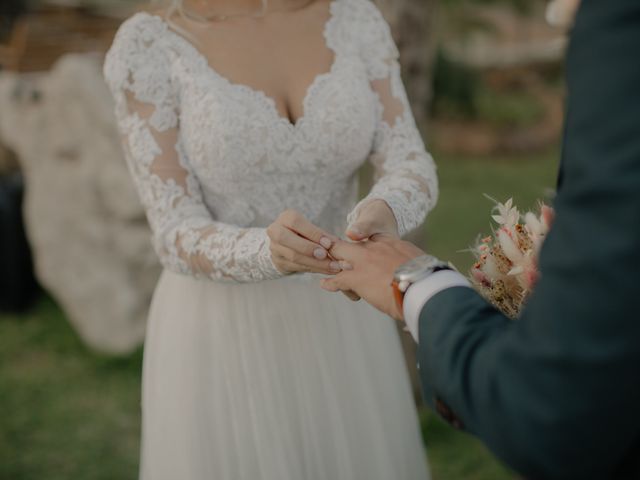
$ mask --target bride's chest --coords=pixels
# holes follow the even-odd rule
[[[302,113],[295,123],[281,114],[273,98],[261,91],[242,84],[232,83],[203,64],[197,65],[183,65],[174,72],[180,87],[180,131],[183,145],[195,166],[203,175],[209,173],[233,179],[240,175],[263,175],[269,173],[295,174],[319,171],[326,175],[350,174],[366,159],[371,149],[379,112],[379,100],[370,87],[365,68],[357,57],[338,55],[329,72],[318,75],[309,86],[304,96]]]

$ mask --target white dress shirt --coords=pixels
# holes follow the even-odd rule
[[[408,329],[416,342],[419,342],[419,320],[420,314],[427,302],[433,298],[438,293],[449,288],[456,287],[466,287],[471,288],[471,284],[463,275],[456,271],[450,270],[441,270],[411,285],[407,291],[404,297],[403,309],[405,321]]]

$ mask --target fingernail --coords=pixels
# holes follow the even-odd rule
[[[315,258],[322,260],[326,258],[327,257],[327,253],[326,250],[318,248],[314,250],[313,254]]]
[[[331,248],[333,244],[332,240],[326,237],[322,237],[320,240],[320,243],[324,248],[329,249]]]
[[[360,230],[356,229],[350,229],[348,230],[347,231],[347,236],[352,240],[358,241],[363,239],[365,236]]]
[[[353,266],[348,262],[347,262],[344,261],[340,263],[341,269],[347,271],[353,270]]]
[[[336,271],[340,271],[341,269],[340,263],[335,261],[332,261],[329,266],[331,270]]]

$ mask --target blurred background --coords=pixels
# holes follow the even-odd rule
[[[110,97],[101,74],[102,59],[119,24],[143,4],[134,0],[0,0],[0,480],[136,479],[139,448],[141,350],[147,309],[160,268],[151,249],[148,229],[121,152]],[[568,31],[546,23],[546,0],[379,0],[379,5],[390,23],[401,51],[405,80],[415,113],[439,168],[442,198],[423,229],[411,237],[435,255],[452,261],[465,272],[474,260],[466,250],[480,233],[490,233],[491,203],[483,193],[502,201],[510,197],[524,210],[552,195],[559,158],[564,99],[563,64]],[[435,480],[515,478],[473,438],[453,430],[424,408],[420,407],[424,436]],[[366,167],[362,173],[363,192],[371,180]],[[412,345],[404,335],[408,361],[412,364]]]

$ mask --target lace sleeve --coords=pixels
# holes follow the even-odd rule
[[[427,214],[436,205],[438,194],[438,183],[435,164],[431,156],[427,151],[415,122],[401,77],[398,51],[392,38],[389,26],[375,6],[368,0],[354,0],[362,27],[357,29],[361,48],[361,55],[366,64],[371,85],[379,100],[378,127],[370,160],[375,170],[375,183],[369,195],[359,203],[349,216],[349,224],[356,219],[360,209],[371,200],[381,199],[387,202],[396,218],[401,237],[421,225]]]
[[[203,200],[199,184],[181,144],[177,96],[171,80],[168,54],[157,45],[152,26],[139,24],[133,18],[121,27],[107,56],[104,67],[104,75],[115,101],[116,116],[128,165],[147,216],[152,231],[154,248],[163,266],[169,270],[199,278],[206,278],[217,281],[254,282],[281,276],[271,260],[268,238],[264,229],[238,227],[214,221]]]

